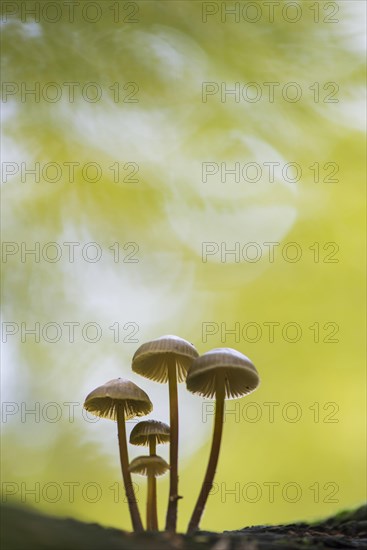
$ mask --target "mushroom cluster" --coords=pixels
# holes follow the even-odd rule
[[[215,399],[215,416],[212,443],[205,477],[190,520],[187,532],[191,534],[198,530],[201,518],[213,483],[219,456],[223,425],[225,399],[233,399],[241,397],[255,390],[259,384],[258,372],[250,359],[238,351],[230,348],[217,348],[209,351],[200,356],[194,346],[189,342],[177,336],[167,335],[141,345],[135,353],[132,360],[132,370],[148,379],[161,383],[168,383],[169,397],[170,426],[157,420],[148,420],[137,423],[130,433],[129,444],[149,447],[149,454],[129,461],[125,421],[151,413],[153,406],[147,394],[133,382],[120,378],[112,380],[97,388],[88,395],[83,406],[86,410],[97,416],[117,421],[118,438],[121,469],[133,530],[140,533],[144,530],[130,474],[139,474],[147,477],[146,529],[150,531],[158,531],[157,500],[157,489],[156,478],[169,471],[170,481],[165,531],[176,532],[178,499],[182,498],[178,493],[178,440],[179,424],[177,383],[186,381],[187,390],[206,398]],[[169,464],[161,457],[156,454],[156,445],[169,443]]]

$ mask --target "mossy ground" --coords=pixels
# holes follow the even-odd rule
[[[221,550],[263,550],[290,549],[294,550],[311,549],[367,549],[367,505],[352,511],[344,511],[321,522],[310,524],[302,523],[274,526],[256,526],[223,533],[199,532],[193,536],[177,535],[172,536],[165,533],[147,533],[136,535],[114,529],[105,528],[97,524],[88,524],[71,519],[63,519],[42,515],[32,510],[19,507],[6,505],[1,508],[1,550],[154,550],[202,550],[206,549]]]

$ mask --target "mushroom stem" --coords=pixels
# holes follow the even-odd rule
[[[117,419],[118,435],[121,469],[125,487],[125,491],[128,502],[132,525],[135,532],[140,532],[144,531],[136,500],[130,472],[129,469],[129,463],[126,433],[124,406],[117,406]]]
[[[179,498],[178,493],[178,406],[177,383],[177,377],[175,365],[168,365],[168,378],[169,390],[170,412],[170,476],[169,499],[166,520],[166,531],[176,533],[177,513],[177,503]],[[173,358],[168,360],[173,363],[176,360]]]
[[[147,509],[147,529],[154,531],[158,531],[157,499],[156,483],[156,479],[154,473],[148,473],[148,486]],[[149,446],[150,456],[155,455],[156,453],[156,437],[152,435],[149,439]],[[149,516],[149,522],[148,519],[148,514]]]
[[[197,501],[189,523],[187,533],[192,534],[198,529],[202,514],[209,494],[212,487],[218,461],[223,427],[225,389],[224,380],[218,380],[218,375],[217,374],[216,385],[216,401],[215,418],[212,443],[209,460],[203,484]]]
[[[156,453],[156,437],[154,436],[150,436],[149,439],[149,447],[150,455],[155,455]]]
[[[154,473],[150,472],[148,474],[148,485],[147,508],[147,529],[153,531],[158,531],[157,505],[156,480]]]

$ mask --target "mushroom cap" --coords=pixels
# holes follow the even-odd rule
[[[130,443],[136,445],[145,446],[149,445],[150,437],[154,436],[157,444],[167,443],[170,439],[170,427],[166,424],[162,422],[154,420],[148,420],[146,421],[142,421],[136,424],[132,430],[130,434]]]
[[[162,458],[156,455],[152,455],[148,456],[140,456],[132,460],[129,466],[130,473],[133,473],[147,476],[150,472],[155,476],[161,476],[169,470],[169,466],[167,462]]]
[[[178,382],[183,382],[186,378],[187,372],[191,365],[193,360],[198,357],[199,354],[193,345],[187,341],[177,336],[171,335],[166,335],[143,344],[138,349],[133,356],[132,365],[132,370],[141,375],[152,380],[162,383],[166,383],[168,379],[168,368],[173,364],[176,369]]]
[[[117,420],[117,406],[123,406],[125,415],[125,421],[137,416],[143,416],[148,414],[152,411],[153,406],[147,394],[133,382],[121,378],[117,378],[109,381],[103,385],[98,387],[87,395],[84,405],[84,408],[96,416]]]
[[[197,393],[204,397],[213,398],[216,393],[216,382],[222,379],[225,384],[225,397],[228,399],[237,398],[250,393],[256,389],[260,382],[259,376],[255,367],[249,358],[236,350],[229,348],[216,348],[205,353],[194,361],[188,373],[186,382],[188,390],[193,393]]]

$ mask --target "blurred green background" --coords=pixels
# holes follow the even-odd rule
[[[164,334],[177,334],[193,342],[201,353],[217,346],[235,347],[253,359],[263,381],[256,393],[228,405],[222,449],[214,487],[201,526],[212,530],[234,529],[253,524],[315,519],[361,503],[365,498],[364,257],[364,180],[365,176],[363,23],[364,2],[281,2],[271,19],[266,4],[227,2],[166,1],[106,2],[76,2],[73,18],[64,2],[60,12],[48,2],[38,2],[39,15],[24,12],[33,2],[4,2],[2,15],[3,47],[3,208],[2,239],[6,244],[3,271],[2,470],[3,501],[16,500],[50,513],[131,529],[121,486],[115,423],[83,417],[82,404],[88,391],[114,377],[129,377],[148,392],[155,406],[151,417],[168,421],[168,389],[130,373],[131,356],[142,342]],[[184,531],[197,496],[208,457],[212,423],[211,404],[189,394],[180,386],[180,479],[179,528]],[[202,180],[204,162],[232,165],[258,162],[262,175],[257,182],[217,174]],[[220,93],[221,82],[231,88],[256,82],[262,97],[256,102]],[[219,253],[252,242],[258,243],[262,256],[255,262]],[[158,482],[160,522],[163,526],[168,490],[168,477]],[[83,245],[95,241],[103,254],[98,262],[87,261],[82,255]],[[299,261],[286,261],[281,253],[292,241],[302,253]],[[281,93],[291,81],[302,91],[299,101],[291,101]],[[299,178],[281,172],[286,163],[296,163],[303,170]],[[219,92],[201,100],[204,82],[218,83]],[[93,167],[87,175],[81,168],[92,161],[100,166],[101,178],[93,183]],[[40,242],[41,258],[21,255],[21,243],[31,250]],[[202,259],[204,242],[217,243],[219,252]],[[32,328],[38,321],[42,330],[39,342],[20,327]],[[93,325],[83,337],[82,328],[89,322],[100,328],[100,338],[93,344]],[[136,478],[141,509],[144,514],[144,479]],[[56,248],[42,248],[49,242],[58,242],[63,256],[52,263]],[[61,339],[53,343],[55,324],[42,336],[46,323],[58,323]],[[264,163],[279,162],[272,183]],[[278,242],[273,261],[269,261],[266,242]],[[24,171],[33,167],[40,162],[40,182]],[[132,168],[139,166],[134,182],[122,181]],[[274,101],[270,102],[266,82],[276,83]],[[67,243],[75,242],[75,262],[69,261]],[[39,86],[39,96],[26,95],[24,89]],[[114,182],[114,163],[120,163],[120,181]],[[71,102],[66,83],[74,83],[75,98]],[[71,323],[76,323],[74,342],[67,335]],[[332,183],[326,178],[335,166],[339,169]],[[69,176],[69,162],[75,163],[75,178]],[[269,337],[269,323],[275,323],[274,339]],[[315,162],[320,168],[319,182],[315,181]],[[101,98],[93,100],[94,90],[101,90]],[[141,454],[141,449],[131,449],[131,457]],[[227,15],[228,5],[238,12]]]

